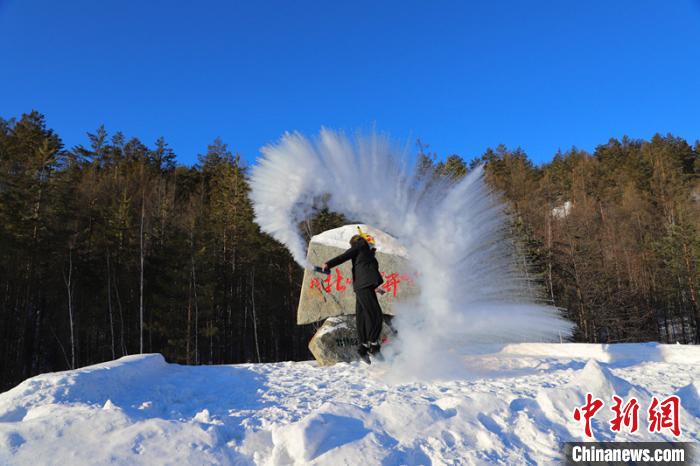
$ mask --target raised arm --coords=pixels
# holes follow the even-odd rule
[[[330,269],[347,261],[353,258],[358,254],[359,250],[358,244],[350,248],[341,254],[331,259],[325,263],[326,269]]]

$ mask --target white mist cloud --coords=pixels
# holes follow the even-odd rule
[[[572,324],[560,317],[556,308],[537,303],[531,284],[516,264],[515,250],[508,237],[507,220],[502,205],[485,184],[482,169],[478,167],[458,182],[419,174],[406,151],[397,150],[388,138],[375,134],[350,139],[341,133],[323,129],[315,140],[310,140],[298,133],[286,133],[277,144],[266,146],[252,172],[251,182],[256,221],[264,231],[287,246],[296,261],[303,267],[311,266],[306,261],[306,245],[297,225],[323,205],[349,217],[386,231],[399,239],[407,249],[411,263],[420,273],[418,280],[421,292],[416,300],[398,305],[396,322],[400,339],[393,352],[392,373],[419,378],[443,376],[461,367],[460,357],[466,353],[469,344],[533,341],[557,341],[570,335]]]

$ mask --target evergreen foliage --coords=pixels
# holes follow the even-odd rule
[[[151,147],[117,132],[110,136],[104,126],[87,135],[86,145],[68,149],[36,110],[17,119],[0,120],[0,391],[32,375],[86,365],[139,352],[161,352],[173,363],[208,364],[310,359],[306,346],[315,328],[295,325],[302,273],[284,247],[260,231],[254,222],[245,162],[217,138],[193,167],[180,166],[163,137]],[[418,162],[425,173],[432,166],[438,175],[458,179],[480,163],[485,164],[487,181],[508,203],[514,232],[531,265],[527,268],[542,284],[548,299],[577,323],[575,340],[593,342],[656,341],[698,343],[700,269],[700,141],[693,146],[678,137],[656,135],[649,141],[612,139],[590,154],[575,148],[556,154],[551,162],[536,167],[522,150],[499,146],[468,162],[454,154],[439,162],[420,142]],[[346,223],[346,218],[324,210],[299,227],[308,236]]]

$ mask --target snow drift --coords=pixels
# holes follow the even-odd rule
[[[386,385],[381,365],[340,364],[323,369],[310,362],[219,366],[182,366],[166,363],[160,355],[132,356],[86,368],[34,377],[0,396],[0,465],[70,464],[75,465],[102,464],[157,465],[173,464],[260,465],[286,464],[305,465],[371,464],[396,465],[494,464],[561,464],[560,442],[583,440],[583,427],[570,416],[574,407],[582,405],[587,391],[607,401],[614,392],[622,397],[637,396],[643,408],[649,396],[665,397],[675,394],[681,396],[681,437],[647,433],[644,422],[638,433],[612,433],[606,424],[610,416],[608,407],[596,417],[593,433],[597,441],[699,441],[700,407],[698,400],[698,376],[700,372],[700,348],[651,344],[605,345],[570,344],[521,344],[467,358],[463,363],[480,375],[467,379]]]

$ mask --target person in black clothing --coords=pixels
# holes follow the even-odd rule
[[[376,357],[381,357],[380,352],[381,345],[379,340],[383,321],[382,311],[376,295],[377,291],[383,295],[384,290],[378,288],[384,281],[379,271],[378,263],[375,257],[375,250],[361,234],[352,237],[350,241],[351,246],[348,250],[323,264],[321,268],[325,271],[352,259],[353,288],[356,296],[356,320],[359,342],[358,352],[363,361],[370,363],[368,353]]]

